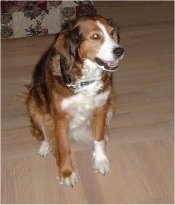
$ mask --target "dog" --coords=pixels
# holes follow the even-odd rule
[[[99,15],[93,15],[91,16],[83,16],[76,20],[68,22],[63,25],[58,37],[41,59],[34,71],[32,82],[30,85],[26,102],[31,124],[33,134],[41,142],[38,152],[41,156],[45,156],[51,153],[55,156],[56,162],[59,168],[59,173],[60,183],[73,187],[77,182],[77,177],[71,157],[70,140],[72,138],[78,141],[88,138],[93,139],[93,161],[95,170],[103,175],[107,174],[110,168],[110,163],[106,154],[106,143],[105,138],[108,125],[112,117],[112,75],[118,68],[118,63],[122,58],[124,54],[124,50],[119,43],[119,28],[113,24],[111,20]]]

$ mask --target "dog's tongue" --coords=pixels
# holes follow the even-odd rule
[[[107,61],[107,65],[110,67],[117,67],[118,65],[118,61]]]

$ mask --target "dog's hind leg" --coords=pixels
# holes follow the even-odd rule
[[[108,126],[113,117],[114,113],[112,108],[110,107],[108,110],[108,111],[106,115],[106,125]],[[106,129],[104,140],[105,139],[106,142],[109,141],[110,137]]]
[[[52,152],[52,148],[51,148],[48,136],[47,136],[45,128],[42,122],[41,121],[39,126],[42,132],[44,138],[41,142],[40,146],[38,150],[38,154],[40,154],[41,156],[45,156],[44,157]]]
[[[113,117],[115,113],[114,106],[113,108],[114,95],[112,92],[111,94],[108,101],[109,102],[108,107],[106,114],[106,120],[105,118],[106,127],[108,126]],[[105,136],[105,140],[106,142],[109,141],[110,137],[107,131],[107,129],[106,129]]]
[[[43,122],[43,118],[40,114],[36,113],[34,113],[30,112],[30,116],[32,125],[32,130],[35,137],[35,138],[41,142],[40,147],[38,149],[38,154],[42,155],[40,156],[45,156],[51,153],[52,149],[50,145],[48,134],[48,126],[45,126],[45,123]]]

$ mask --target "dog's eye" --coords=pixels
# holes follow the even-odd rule
[[[90,37],[92,40],[99,40],[100,39],[100,35],[99,34],[95,34]]]

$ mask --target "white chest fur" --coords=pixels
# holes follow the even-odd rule
[[[72,119],[70,123],[71,137],[78,141],[83,137],[84,138],[88,138],[90,137],[84,137],[86,132],[86,136],[88,135],[92,135],[92,134],[89,128],[90,126],[91,117],[94,109],[103,106],[106,102],[109,96],[110,91],[103,92],[99,94],[98,95],[99,90],[103,87],[103,83],[101,79],[103,71],[96,66],[93,62],[88,59],[87,58],[84,62],[84,66],[83,73],[82,77],[76,82],[79,83],[85,81],[95,81],[79,90],[77,90],[77,93],[73,96],[64,99],[61,104],[61,108],[72,116]]]
[[[78,142],[82,142],[89,143],[94,138],[94,134],[91,125],[91,120],[92,114],[94,109],[101,106],[105,104],[107,100],[109,95],[109,91],[106,91],[106,92],[94,95],[89,96],[85,94],[81,93],[79,93],[74,96],[67,98],[63,100],[61,105],[63,110],[64,110],[69,113],[72,117],[72,119],[69,125],[70,132],[69,135],[70,138],[73,139]]]
[[[91,83],[86,86],[82,87],[80,90],[76,90],[77,94],[71,97],[67,98],[63,100],[61,105],[63,110],[67,112],[72,115],[73,119],[71,124],[71,128],[77,127],[78,126],[83,123],[89,119],[94,109],[101,106],[105,103],[108,98],[109,94],[109,91],[98,94],[99,90],[103,87],[103,83],[101,79],[103,71],[96,66],[91,60],[87,59],[84,62],[83,66],[82,77],[75,83],[79,83],[87,81],[93,81],[93,83]]]
[[[63,100],[61,105],[62,109],[72,115],[73,118],[71,124],[70,123],[70,128],[73,129],[77,127],[81,126],[85,123],[89,123],[88,122],[91,117],[92,113],[95,108],[100,107],[105,104],[109,96],[109,91],[104,92],[99,94],[93,95],[90,96],[82,93],[79,93],[71,97],[67,98]]]

